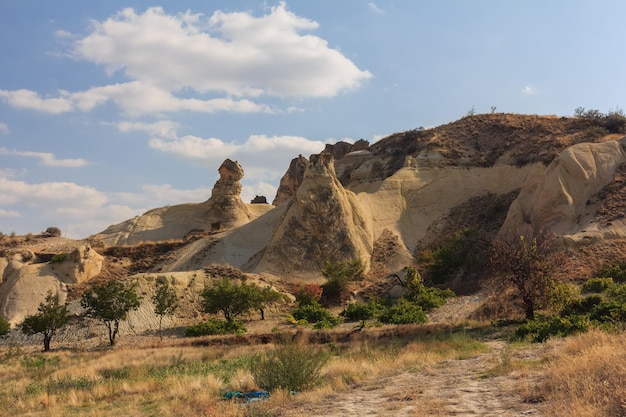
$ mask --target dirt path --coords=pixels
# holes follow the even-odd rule
[[[507,417],[528,415],[534,417],[543,416],[538,406],[525,400],[538,380],[534,376],[512,372],[504,376],[492,375],[495,367],[503,363],[505,355],[511,360],[535,357],[539,354],[540,346],[514,352],[503,351],[505,343],[496,341],[488,343],[490,351],[467,359],[449,360],[438,364],[428,370],[401,373],[397,375],[371,380],[349,388],[343,392],[330,394],[317,403],[307,403],[305,407],[284,411],[280,416],[326,416],[330,417],[367,416],[445,416],[471,417],[480,416]]]

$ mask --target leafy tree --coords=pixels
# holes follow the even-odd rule
[[[265,320],[265,310],[268,306],[279,302],[284,299],[283,295],[269,287],[264,287],[252,292],[253,300],[253,307],[259,310],[261,316],[261,320]]]
[[[231,321],[235,318],[250,311],[255,308],[259,308],[259,288],[252,284],[247,284],[243,282],[239,285],[235,284],[230,278],[224,278],[215,282],[210,286],[205,287],[200,293],[201,299],[201,308],[203,312],[213,314],[222,313],[227,321]]]
[[[363,274],[365,267],[360,259],[353,259],[349,261],[342,261],[334,262],[326,261],[322,271],[323,276],[327,278],[327,282],[321,286],[323,290],[322,296],[326,301],[331,302],[341,301],[341,298],[345,295],[347,284],[351,281],[353,281]]]
[[[553,249],[554,237],[541,230],[534,230],[526,234],[520,234],[510,239],[498,239],[493,243],[490,260],[494,272],[503,276],[515,287],[524,305],[526,318],[533,319],[536,309],[547,303],[556,271],[565,261],[563,254]]]
[[[68,323],[69,317],[66,305],[59,305],[59,294],[52,294],[52,291],[48,291],[45,301],[39,304],[38,313],[26,317],[20,327],[21,331],[25,334],[29,335],[33,335],[41,333],[43,336],[44,351],[49,351],[51,339],[56,333],[60,329]]]
[[[158,284],[156,290],[156,291],[152,298],[152,301],[154,305],[154,311],[159,317],[159,336],[162,341],[162,320],[164,315],[173,315],[176,309],[178,308],[177,295],[174,289],[167,284]]]
[[[86,309],[86,316],[100,321],[105,325],[108,330],[110,345],[113,346],[119,333],[119,324],[121,320],[126,320],[129,312],[138,309],[140,305],[140,298],[136,293],[136,284],[132,283],[124,283],[120,281],[112,280],[102,284],[95,285],[88,291],[83,294],[81,301],[82,307]]]
[[[0,316],[0,336],[5,336],[10,330],[10,323],[2,316]]]

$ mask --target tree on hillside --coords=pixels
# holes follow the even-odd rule
[[[136,293],[136,284],[128,283],[124,283],[120,281],[112,280],[102,284],[95,285],[88,291],[83,294],[81,301],[82,307],[86,309],[86,316],[100,321],[105,325],[108,330],[109,340],[111,347],[115,344],[116,338],[119,332],[119,324],[121,320],[126,320],[129,312],[138,309],[140,305],[140,298]]]
[[[48,291],[45,301],[39,304],[38,313],[26,317],[20,326],[21,331],[25,334],[29,335],[33,335],[41,333],[43,336],[44,351],[49,351],[51,339],[56,333],[60,329],[68,323],[69,317],[66,305],[59,305],[59,294],[52,294],[52,291]]]
[[[504,239],[497,239],[492,245],[490,261],[494,272],[501,275],[514,285],[524,305],[526,319],[534,319],[535,310],[543,306],[548,300],[550,289],[554,282],[554,276],[556,272],[565,262],[565,257],[562,252],[554,251],[554,236],[547,233],[543,230],[533,230],[525,234],[517,234],[514,238]]]
[[[164,315],[172,315],[178,307],[177,295],[174,289],[167,284],[158,284],[156,290],[156,291],[152,298],[152,301],[154,305],[154,311],[159,317],[159,336],[162,340],[162,320]]]
[[[0,316],[0,337],[3,336],[5,336],[10,330],[10,323],[2,316]]]
[[[255,308],[259,308],[259,294],[260,289],[257,286],[243,282],[239,285],[234,283],[232,279],[228,278],[223,278],[204,288],[200,293],[201,301],[201,310],[206,313],[213,314],[222,313],[227,321],[230,322],[235,318],[250,311]]]
[[[365,267],[360,259],[356,258],[348,261],[341,261],[335,262],[327,261],[322,269],[322,275],[328,280],[322,286],[322,297],[326,302],[333,303],[341,301],[346,291],[348,283],[357,279],[363,274]]]

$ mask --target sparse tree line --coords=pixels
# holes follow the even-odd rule
[[[542,341],[553,335],[562,335],[586,330],[591,327],[611,328],[626,321],[626,264],[607,267],[579,287],[555,279],[566,260],[565,254],[555,248],[555,238],[541,230],[529,230],[507,239],[499,238],[489,244],[478,244],[471,230],[464,229],[425,258],[428,281],[443,284],[461,270],[487,264],[493,274],[503,277],[503,282],[513,288],[524,309],[525,320],[521,322],[517,332],[518,337]],[[359,322],[361,328],[368,325],[426,323],[428,312],[440,307],[455,293],[450,290],[427,285],[415,267],[408,267],[404,277],[394,276],[404,289],[400,298],[372,298],[364,302],[346,302],[350,297],[348,284],[361,278],[364,270],[362,261],[355,259],[350,261],[326,262],[321,271],[327,281],[322,285],[310,284],[298,286],[294,291],[295,302],[286,318],[292,325],[311,326],[316,329],[331,328],[345,321]],[[184,335],[190,337],[206,335],[241,333],[247,331],[241,318],[256,310],[263,321],[267,307],[287,303],[287,296],[271,288],[223,277],[212,281],[199,294],[199,309],[212,317],[184,328]],[[94,285],[82,295],[80,302],[86,316],[102,323],[107,330],[110,346],[114,345],[119,335],[120,323],[128,318],[129,313],[139,308],[141,299],[136,290],[136,282],[111,281]],[[59,304],[59,296],[49,292],[35,314],[27,316],[18,328],[26,335],[42,334],[44,351],[49,351],[52,338],[71,320],[66,305]],[[164,317],[174,315],[178,307],[178,298],[175,290],[167,284],[158,284],[151,298],[154,312],[159,318],[158,334],[162,339],[162,322]],[[7,321],[0,317],[0,336],[10,331]],[[328,307],[345,305],[339,315],[333,315]]]

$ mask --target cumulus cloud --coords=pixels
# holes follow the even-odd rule
[[[10,132],[10,130],[7,124],[3,122],[0,122],[0,133],[5,134],[9,134]]]
[[[189,12],[169,15],[160,7],[149,8],[141,14],[129,7],[103,21],[93,21],[90,31],[85,37],[58,30],[55,37],[63,42],[70,42],[70,55],[76,59],[88,61],[104,67],[109,75],[120,72],[128,79],[124,82],[94,87],[84,91],[73,92],[59,90],[55,96],[44,97],[32,90],[0,90],[0,97],[11,106],[55,114],[77,111],[87,112],[110,101],[131,117],[164,112],[188,111],[210,113],[221,111],[243,113],[274,112],[267,104],[256,102],[262,96],[283,97],[332,97],[343,91],[356,89],[373,74],[359,68],[339,51],[329,47],[327,41],[309,33],[319,26],[317,22],[296,15],[288,10],[282,1],[263,16],[254,16],[248,12],[229,12],[217,11],[209,17]]]
[[[35,92],[25,89],[13,90],[15,91],[0,90],[0,97],[8,104],[13,107],[34,110],[52,114],[59,114],[71,111],[73,110],[73,105],[71,101],[64,97],[48,98],[43,98]]]
[[[12,150],[0,147],[0,155],[7,155],[37,158],[44,166],[51,167],[60,167],[73,168],[86,166],[89,163],[83,159],[57,159],[55,155],[51,153],[41,152],[22,151]]]
[[[66,182],[46,182],[33,184],[22,181],[15,181],[8,178],[0,178],[0,200],[4,204],[13,204],[22,203],[31,206],[44,207],[48,206],[52,207],[61,203],[65,206],[70,207],[80,207],[84,209],[101,206],[107,202],[107,196],[103,193],[91,187],[83,186],[74,183]]]
[[[167,138],[172,138],[176,137],[176,132],[180,125],[176,122],[167,120],[160,121],[151,123],[139,122],[124,121],[113,124],[120,132],[125,133],[136,131],[139,131],[147,133],[151,136],[155,136]]]
[[[303,32],[314,30],[319,26],[317,22],[298,16],[287,10],[285,3],[281,3],[264,16],[256,17],[247,12],[227,12],[217,11],[207,19],[202,15],[189,12],[168,16],[161,7],[153,7],[140,14],[129,7],[102,22],[93,21],[91,33],[76,42],[73,52],[76,57],[104,66],[110,75],[121,70],[128,78],[172,92],[190,89],[199,92],[217,92],[233,96],[257,97],[263,94],[282,97],[332,97],[341,91],[357,88],[363,80],[372,76],[369,72],[361,70],[338,51],[329,47],[324,39]]]
[[[226,158],[237,160],[244,169],[246,177],[251,177],[267,181],[279,179],[285,172],[291,159],[299,154],[308,155],[321,152],[327,142],[317,141],[297,136],[279,136],[251,135],[244,143],[226,142],[216,138],[203,138],[189,135],[174,139],[152,138],[149,142],[149,146],[160,151],[173,154],[194,161],[202,161],[203,165],[215,166],[216,170]]]

